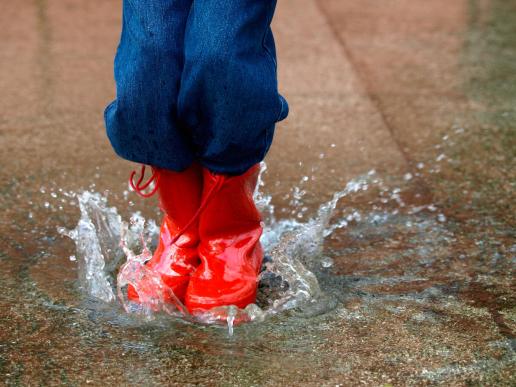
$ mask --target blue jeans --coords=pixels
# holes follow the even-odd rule
[[[126,159],[176,171],[184,170],[195,160],[215,173],[241,174],[264,158],[272,142],[275,123],[287,117],[288,105],[277,89],[276,50],[270,26],[277,0],[124,0],[122,34],[115,60],[115,77],[118,97],[106,108],[105,117],[108,136],[117,154]]]

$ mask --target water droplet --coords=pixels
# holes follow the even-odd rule
[[[323,257],[321,261],[321,266],[324,268],[328,268],[332,267],[334,263],[332,259],[329,257]]]

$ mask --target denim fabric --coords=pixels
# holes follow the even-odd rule
[[[115,77],[117,88],[117,99],[106,108],[105,117],[108,136],[117,154],[129,160],[177,171],[185,170],[195,159],[215,173],[240,174],[264,158],[272,142],[275,124],[288,115],[288,104],[277,92],[276,53],[270,24],[277,0],[124,0],[122,34],[115,61]]]

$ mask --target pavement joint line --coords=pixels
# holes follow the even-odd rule
[[[415,177],[418,171],[416,167],[416,162],[408,154],[405,150],[395,134],[394,128],[389,122],[384,112],[381,108],[379,98],[372,91],[369,83],[360,68],[344,37],[340,33],[338,29],[332,20],[328,11],[321,1],[313,0],[315,6],[319,11],[325,20],[328,27],[342,51],[343,55],[347,57],[352,69],[355,73],[359,82],[361,82],[364,88],[365,94],[369,99],[379,115],[383,123],[389,132],[390,136],[395,144],[406,163],[408,171],[412,173]],[[430,194],[430,198],[434,201],[434,196],[430,187],[423,177],[416,177],[414,180],[427,192]]]
[[[314,0],[317,8],[324,18],[332,34],[341,48],[343,53],[348,59],[354,72],[356,73],[357,77],[363,85],[367,96],[370,100],[380,116],[382,121],[388,130],[392,138],[406,162],[410,165],[412,164],[412,159],[404,150],[394,133],[394,129],[387,119],[381,107],[377,96],[371,90],[369,83],[357,63],[357,61],[344,38],[340,33],[330,17],[328,12],[320,1]]]

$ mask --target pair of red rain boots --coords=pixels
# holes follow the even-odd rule
[[[259,172],[258,164],[239,177],[214,174],[194,163],[188,170],[179,173],[162,169],[154,170],[162,210],[165,214],[160,232],[159,244],[151,260],[147,262],[146,266],[160,275],[164,283],[174,294],[186,306],[190,313],[195,314],[207,311],[214,307],[234,305],[242,309],[256,300],[257,280],[263,257],[263,253],[259,240],[262,233],[261,216],[254,203],[253,196]],[[129,286],[127,291],[128,299],[138,302],[137,286]]]

